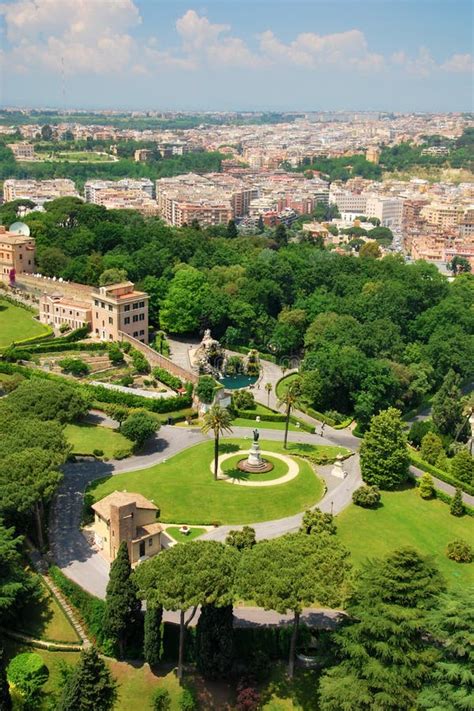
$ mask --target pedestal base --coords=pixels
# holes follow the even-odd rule
[[[253,442],[247,458],[239,461],[237,465],[241,471],[252,472],[267,472],[273,470],[273,464],[262,458],[260,452],[260,446],[257,440]]]

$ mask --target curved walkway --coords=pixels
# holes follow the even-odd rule
[[[287,473],[275,479],[259,481],[247,481],[243,479],[226,475],[221,468],[221,464],[225,461],[235,456],[235,453],[229,453],[222,455],[218,458],[219,474],[219,478],[227,483],[250,487],[267,487],[282,484],[292,480],[299,474],[299,465],[295,460],[287,456],[268,451],[261,451],[261,454],[283,461],[288,467]],[[214,465],[211,461],[211,472],[214,472]]]

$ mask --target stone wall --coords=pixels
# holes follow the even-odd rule
[[[38,297],[44,293],[50,294],[59,293],[68,298],[78,301],[91,301],[91,287],[89,286],[72,282],[61,282],[60,281],[21,273],[16,276],[16,287],[25,291]]]
[[[152,367],[161,367],[181,379],[192,383],[197,384],[199,378],[197,374],[191,371],[187,370],[176,364],[168,358],[158,353],[149,346],[141,342],[137,339],[123,332],[119,332],[120,339],[128,342],[145,356],[147,360]]]

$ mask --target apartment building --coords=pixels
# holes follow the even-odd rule
[[[29,143],[23,142],[19,142],[21,143],[7,144],[9,148],[12,150],[14,157],[17,161],[26,161],[35,159],[34,145]]]
[[[115,491],[92,505],[94,516],[93,530],[94,534],[94,542],[104,557],[111,562],[115,559],[121,543],[126,542],[128,550],[130,562],[134,567],[139,561],[155,555],[161,551],[161,535],[163,528],[160,523],[156,521],[158,509],[154,503],[140,494],[121,491]]]
[[[146,293],[135,290],[133,282],[123,282],[123,283],[93,288],[91,292],[92,304],[92,333],[101,340],[108,341],[115,341],[120,340],[120,332],[126,333],[144,343],[148,343],[148,305],[149,297]]]
[[[35,265],[35,240],[28,235],[24,235],[8,231],[5,226],[0,226],[0,278],[6,281],[13,269],[16,274],[25,273],[33,273]]]
[[[127,192],[132,191],[137,195],[143,193],[143,197],[153,198],[154,186],[152,181],[146,177],[142,179],[124,179],[116,181],[110,180],[90,180],[85,182],[84,187],[84,194],[86,202],[100,205],[111,194],[118,196],[121,191]]]
[[[378,196],[372,196],[367,198],[365,214],[368,218],[375,218],[379,219],[382,226],[390,228],[398,228],[401,226],[403,214],[403,199]]]
[[[73,181],[68,179],[32,180],[26,180],[8,179],[4,181],[3,190],[4,201],[7,202],[19,199],[25,199],[30,200],[36,204],[42,206],[45,202],[67,196],[80,197]]]
[[[457,225],[462,221],[464,210],[464,206],[437,202],[433,202],[425,206],[421,211],[421,215],[429,224],[438,226],[439,227],[451,227]]]
[[[338,189],[339,188],[334,189],[331,187],[329,194],[329,204],[336,204],[340,212],[356,213],[359,215],[366,215],[367,200],[367,196],[361,193],[356,193],[351,191]]]

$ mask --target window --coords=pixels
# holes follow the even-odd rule
[[[144,330],[140,330],[140,335],[144,335]]]
[[[138,331],[134,331],[136,332],[133,332],[133,335],[135,338],[138,337],[139,333],[138,335]]]
[[[140,321],[144,321],[145,317],[145,314],[141,313],[140,315],[139,313],[139,319]]]
[[[153,542],[152,538],[151,536],[148,540],[149,547],[150,546],[152,546]]]
[[[135,310],[139,308],[139,304],[140,303],[136,302],[134,304],[133,302],[132,308]]]
[[[23,254],[20,253],[19,256],[20,260],[24,259],[23,258]]]
[[[133,315],[133,322],[137,322],[138,320],[138,315]]]
[[[110,325],[113,325],[113,318],[111,317],[109,317],[108,321]]]
[[[101,302],[101,308],[105,309],[105,303],[103,302]]]
[[[145,307],[145,303],[144,301],[140,301],[138,305],[140,308],[144,308]]]
[[[98,312],[96,312],[95,315],[98,320]]]
[[[109,303],[108,308],[108,310],[111,311],[113,310],[112,304],[111,306]]]
[[[94,304],[97,308],[99,305],[99,301],[96,299],[94,299]]]
[[[129,311],[130,309],[130,305],[125,305],[124,307],[124,311]]]
[[[125,317],[124,320],[124,324],[128,325],[129,323],[130,325],[130,317]]]

